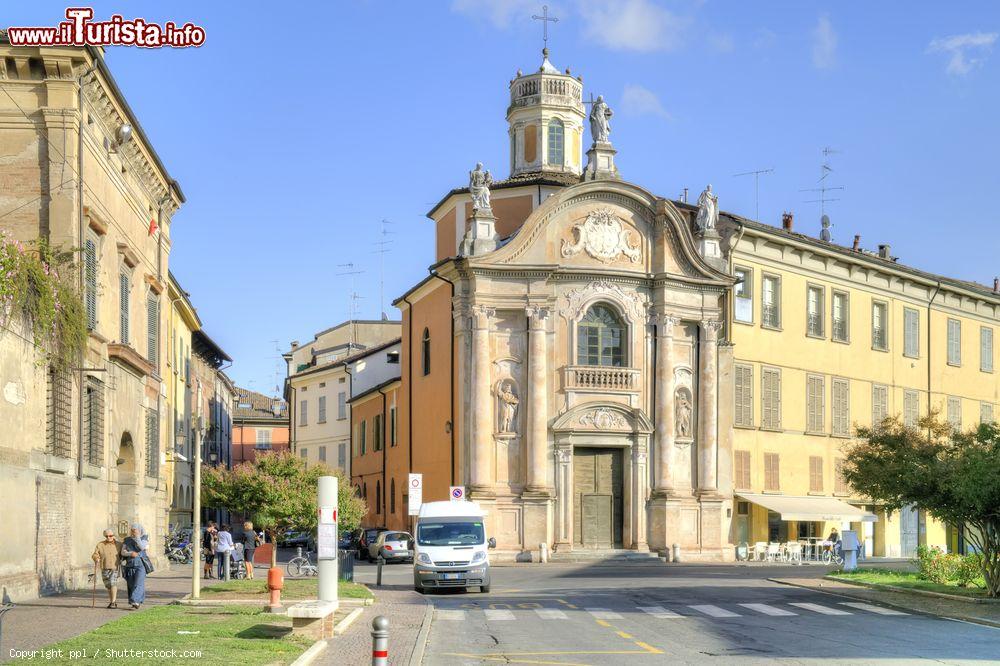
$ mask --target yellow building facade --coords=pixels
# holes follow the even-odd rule
[[[994,368],[994,337],[1000,325],[1000,295],[987,287],[921,272],[897,262],[886,245],[877,252],[848,248],[791,231],[790,215],[782,229],[732,217],[739,229],[730,267],[740,282],[734,289],[728,316],[735,356],[733,382],[734,500],[733,542],[784,541],[789,538],[826,535],[833,526],[857,528],[870,556],[911,556],[918,545],[949,546],[946,528],[916,507],[889,514],[854,494],[840,478],[839,466],[857,426],[868,426],[889,415],[914,423],[934,410],[963,430],[994,418],[1000,387]],[[785,521],[762,505],[768,495],[803,497],[834,497],[874,511],[878,522],[850,525],[831,522],[802,523]]]
[[[186,293],[171,273],[168,282],[168,295],[170,303],[167,321],[167,333],[168,353],[166,373],[166,411],[164,421],[167,443],[166,453],[168,481],[169,526],[172,530],[191,525],[193,514],[193,444],[194,436],[192,419],[193,405],[192,376],[192,334],[201,328],[201,322]]]

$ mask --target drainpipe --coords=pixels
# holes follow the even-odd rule
[[[412,399],[413,356],[412,341],[413,323],[412,319],[413,315],[413,304],[409,302],[405,296],[400,298],[409,306],[410,318],[407,336],[408,364],[407,377],[408,377],[407,394],[408,407],[407,420],[407,435],[408,473],[413,473],[412,407],[413,400]],[[414,533],[414,524],[407,507],[408,526],[411,533]],[[409,500],[409,489],[407,485],[407,497]]]
[[[387,397],[382,388],[378,388],[379,392],[382,396],[382,455],[383,459],[382,468],[382,495],[379,499],[383,509],[384,525],[388,523],[388,511],[385,499],[387,483],[386,471],[387,467],[388,442],[387,433],[387,413],[386,409],[387,401]]]
[[[92,72],[92,68],[78,78],[78,107],[79,113],[77,157],[78,193],[78,231],[81,247],[85,244],[84,203],[83,159],[84,95],[84,78]],[[84,454],[84,424],[85,390],[85,367],[87,343],[85,343],[79,354],[80,380],[78,402],[80,425],[78,429],[78,450],[77,481],[82,480],[83,476]],[[85,281],[86,263],[85,259],[81,258],[79,279],[80,293],[85,294]]]
[[[455,360],[455,320],[453,315],[451,321],[450,352],[450,432],[449,432],[451,448],[451,485],[455,485],[456,481],[455,467],[456,451],[455,428],[455,370],[454,366]],[[435,271],[430,274],[450,285],[452,304],[455,294],[455,283],[443,277]]]

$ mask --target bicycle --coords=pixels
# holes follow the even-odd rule
[[[823,563],[827,565],[834,564],[841,566],[844,562],[842,555],[836,546],[826,546],[821,557]]]
[[[299,555],[293,558],[287,563],[286,568],[289,577],[313,576],[318,575],[318,567],[313,564],[310,557],[312,551],[307,551],[305,555]]]

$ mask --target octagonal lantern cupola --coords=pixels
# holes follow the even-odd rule
[[[519,70],[516,77],[510,82],[510,105],[507,111],[507,119],[509,124],[511,176],[526,174],[572,174],[578,176],[582,173],[583,126],[586,115],[583,99],[582,78],[571,76],[568,69],[563,74],[549,61],[549,52],[546,47],[542,50],[543,60],[538,70],[525,75]]]

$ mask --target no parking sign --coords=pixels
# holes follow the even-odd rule
[[[461,501],[465,500],[465,486],[450,486],[450,497],[451,501]]]

